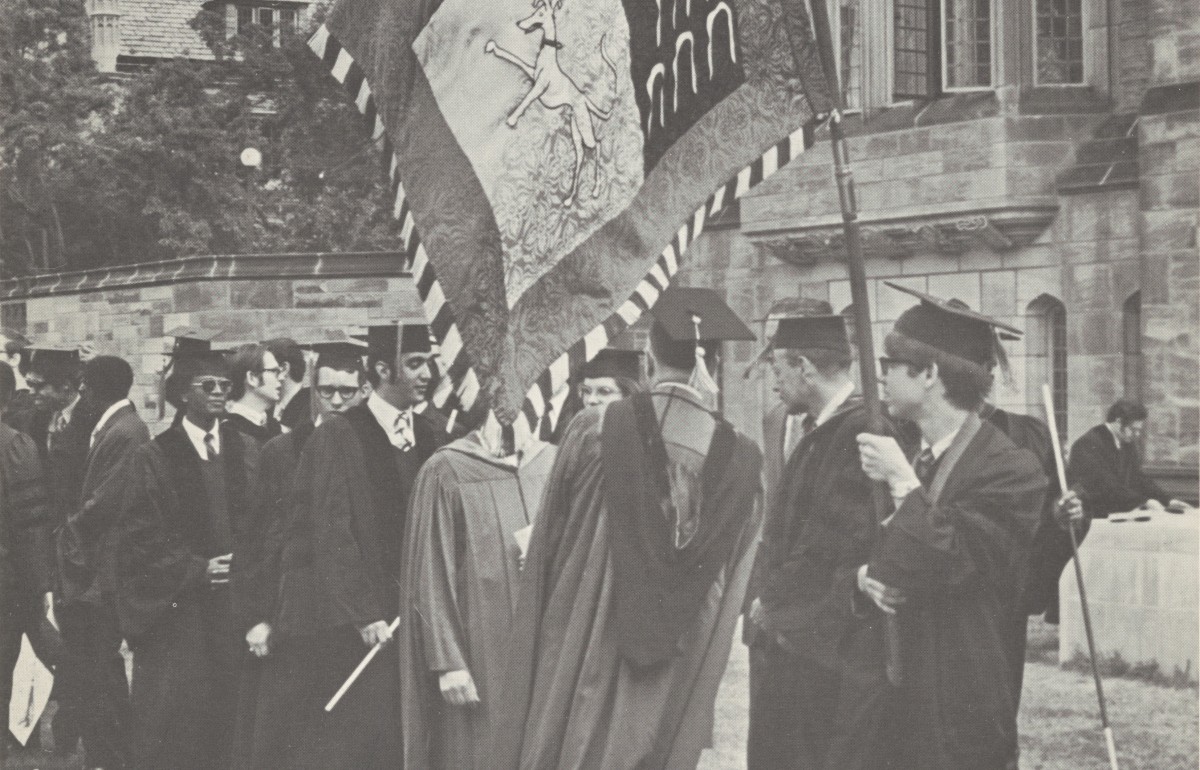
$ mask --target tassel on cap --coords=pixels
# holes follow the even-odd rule
[[[691,317],[694,329],[695,362],[688,385],[703,393],[710,394],[715,398],[719,393],[719,387],[708,371],[705,359],[706,351],[702,344],[700,334],[701,316],[692,313]]]

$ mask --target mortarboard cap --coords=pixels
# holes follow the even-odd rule
[[[168,355],[172,357],[186,355],[191,355],[208,352],[214,349],[214,341],[220,332],[200,329],[188,326],[182,326],[169,331],[166,336],[174,338],[173,347]]]
[[[776,332],[770,343],[770,349],[816,349],[850,353],[850,347],[846,329],[845,318],[840,315],[820,315],[784,318],[780,319]]]
[[[812,316],[826,316],[834,314],[831,305],[826,301],[809,298],[793,297],[787,297],[776,301],[770,307],[766,316],[756,320],[762,323],[777,322],[776,333],[778,333],[778,323],[785,319]],[[750,363],[746,368],[743,374],[743,378],[748,379],[760,364],[766,361],[773,349],[774,335],[768,338],[768,343]]]
[[[584,364],[580,371],[582,378],[614,377],[623,377],[637,381],[642,380],[642,355],[640,351],[614,348],[606,348],[599,351],[593,359]]]
[[[712,342],[756,339],[755,335],[713,289],[671,286],[662,293],[650,312],[656,325],[660,327],[671,340],[678,342],[697,340],[696,319],[699,318],[699,341]]]
[[[365,341],[370,355],[375,358],[380,358],[390,362],[394,358],[399,332],[398,324],[390,324],[374,325],[367,327],[365,333],[350,335],[356,339]]]
[[[25,350],[25,354],[28,360],[28,370],[37,372],[41,374],[65,374],[69,375],[77,372],[81,364],[78,348],[73,346],[33,345]]]
[[[434,353],[434,343],[431,332],[430,327],[424,324],[405,324],[400,327],[400,352],[404,354],[427,353]]]
[[[336,361],[340,363],[358,358],[360,365],[362,357],[368,353],[368,347],[367,343],[348,334],[342,330],[326,330],[309,336],[299,341],[300,346],[313,352],[317,357],[317,367],[321,367],[322,361],[329,362]]]
[[[953,360],[989,370],[996,365],[1006,366],[1006,360],[996,332],[1021,335],[1021,330],[1002,321],[972,310],[960,301],[941,299],[920,291],[900,286],[890,282],[884,282],[887,286],[919,299],[920,303],[901,314],[886,341],[887,346],[915,346],[929,350]]]

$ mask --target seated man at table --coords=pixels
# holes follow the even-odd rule
[[[1089,430],[1072,445],[1067,473],[1070,486],[1078,492],[1089,515],[1094,518],[1106,518],[1110,513],[1125,512],[1142,507],[1161,511],[1166,507],[1177,511],[1188,507],[1186,503],[1172,498],[1143,472],[1137,442],[1143,433],[1148,413],[1143,405],[1133,400],[1121,399],[1109,408],[1104,423]]]

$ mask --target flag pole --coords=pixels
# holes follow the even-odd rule
[[[1072,547],[1072,554],[1086,639],[1088,645],[1092,672],[1098,699],[1099,709],[1111,770],[1118,770],[1115,742],[1113,732],[1108,720],[1106,705],[1097,659],[1097,655],[1079,555],[1074,523],[1069,521],[1068,526]],[[1047,422],[1050,432],[1059,484],[1064,495],[1068,490],[1060,439],[1054,412],[1052,395],[1049,384],[1043,384],[1042,393]]]
[[[855,189],[843,127],[841,122],[844,103],[837,67],[828,10],[824,0],[813,0],[810,5],[816,44],[833,104],[829,123],[835,175],[842,217],[851,295],[854,312],[855,341],[858,350],[863,399],[867,415],[867,432],[883,434],[884,426],[880,399],[861,234]],[[887,676],[892,685],[899,686],[903,679],[900,654],[899,630],[896,615],[887,614],[884,628]],[[872,484],[872,495],[877,521],[881,522],[891,514],[889,494],[882,484]]]
[[[331,712],[337,705],[366,668],[387,642],[377,642],[367,653],[345,681],[324,707],[325,712]],[[396,631],[400,620],[397,616],[389,626],[389,630],[393,635]]]

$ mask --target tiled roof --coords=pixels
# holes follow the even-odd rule
[[[161,59],[186,58],[196,60],[213,60],[213,53],[189,23],[202,9],[202,0],[120,0],[120,56]]]

